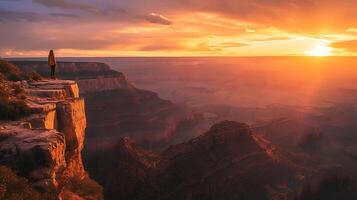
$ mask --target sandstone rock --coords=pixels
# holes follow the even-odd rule
[[[74,176],[82,177],[86,175],[83,165],[81,154],[84,140],[86,124],[86,118],[83,99],[79,97],[79,92],[77,84],[73,81],[61,80],[43,80],[36,82],[22,83],[27,93],[26,103],[31,108],[34,113],[21,121],[11,122],[0,122],[1,129],[0,132],[0,164],[4,164],[14,169],[22,176],[28,179],[32,185],[37,189],[55,194],[61,191],[66,182]]]
[[[42,81],[30,82],[29,84],[30,94],[32,93],[36,93],[43,96],[52,96],[56,97],[56,95],[60,95],[58,96],[65,95],[65,97],[79,98],[79,90],[77,85],[75,81],[67,80],[40,80]]]
[[[0,132],[2,139],[0,142],[0,163],[4,164],[16,169],[21,175],[29,178],[35,182],[46,180],[45,182],[51,182],[56,183],[57,174],[66,166],[65,157],[65,142],[64,135],[55,130],[28,129],[16,124],[7,125],[6,129]],[[52,190],[53,188],[41,188],[47,191],[48,189]],[[57,185],[52,183],[51,187]],[[45,187],[48,185],[39,184]]]
[[[39,128],[52,129],[56,129],[57,127],[57,119],[56,110],[52,110],[52,111],[45,112],[38,114],[34,114],[27,118],[26,121],[28,121],[34,129],[35,128]]]
[[[57,103],[57,106],[58,130],[64,133],[66,137],[67,147],[67,151],[72,151],[77,149],[81,151],[83,147],[84,138],[85,134],[86,122],[86,118],[84,106],[84,99],[77,99],[73,99],[61,102]]]
[[[53,99],[64,100],[66,97],[66,91],[62,89],[47,89],[49,90],[41,89],[29,89],[25,91],[31,95],[37,96],[45,98],[49,98]]]

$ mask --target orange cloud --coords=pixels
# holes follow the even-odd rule
[[[337,49],[342,49],[349,52],[353,53],[357,53],[357,40],[351,40],[347,41],[341,41],[332,43],[330,46]]]
[[[357,24],[357,14],[355,10],[357,2],[329,0],[320,1],[312,0],[237,0],[169,0],[165,1],[149,0],[123,0],[119,1],[97,0],[82,0],[81,3],[66,0],[34,1],[21,1],[27,9],[19,8],[15,4],[11,7],[1,7],[0,12],[0,22],[2,28],[0,32],[0,53],[5,51],[7,56],[17,56],[30,55],[36,52],[45,52],[49,49],[61,50],[63,54],[76,52],[81,55],[90,52],[100,55],[179,55],[265,55],[303,55],[315,45],[332,43],[331,47],[339,50],[343,49],[347,52],[357,52],[353,38]],[[9,6],[14,1],[7,1]]]

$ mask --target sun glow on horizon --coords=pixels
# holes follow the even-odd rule
[[[331,48],[329,46],[325,45],[318,45],[314,47],[314,48],[307,52],[307,55],[310,56],[322,57],[323,56],[330,56],[331,54]]]

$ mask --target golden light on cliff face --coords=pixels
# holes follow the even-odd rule
[[[314,49],[312,49],[306,53],[308,54],[306,55],[319,57],[323,56],[327,56],[331,55],[331,48],[329,46],[325,45],[318,45],[314,47],[312,48]]]

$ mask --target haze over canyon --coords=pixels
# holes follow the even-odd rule
[[[354,62],[352,58],[305,58],[294,57],[268,58],[62,58],[58,63],[58,76],[75,82],[39,80],[27,80],[24,86],[28,101],[43,105],[58,101],[56,112],[41,110],[43,118],[33,116],[21,118],[19,122],[2,123],[4,138],[1,142],[8,145],[17,143],[22,149],[23,138],[7,132],[20,130],[17,124],[30,123],[30,129],[24,129],[23,133],[36,136],[35,131],[45,134],[40,128],[51,129],[64,133],[67,148],[71,148],[71,130],[80,130],[75,126],[86,127],[85,134],[74,132],[79,143],[77,153],[83,148],[83,169],[70,166],[82,166],[82,157],[66,157],[67,163],[62,169],[72,170],[74,174],[86,173],[79,180],[90,177],[98,194],[89,193],[62,178],[53,178],[56,184],[49,191],[46,186],[39,187],[30,170],[43,171],[40,162],[24,172],[17,162],[35,156],[35,160],[42,159],[42,153],[20,154],[15,152],[10,154],[16,162],[10,162],[2,157],[2,162],[20,176],[27,179],[30,187],[44,195],[53,190],[52,197],[69,198],[75,195],[82,198],[107,199],[300,199],[354,199],[356,195],[356,178],[357,156],[355,129],[357,88],[353,81],[356,76],[350,63]],[[9,61],[24,74],[30,74],[35,71],[45,77],[50,73],[46,63],[38,59],[13,59]],[[70,95],[80,95],[84,101],[83,111],[61,111],[64,98],[74,98]],[[63,125],[62,114],[68,112],[68,116],[79,117],[85,114],[86,124]],[[64,177],[63,170],[56,172],[60,167],[44,163],[51,172],[55,172],[56,177]],[[67,85],[78,85],[79,91],[66,90]],[[35,139],[26,139],[26,143],[36,147]],[[47,100],[41,100],[32,96],[39,96]]]

